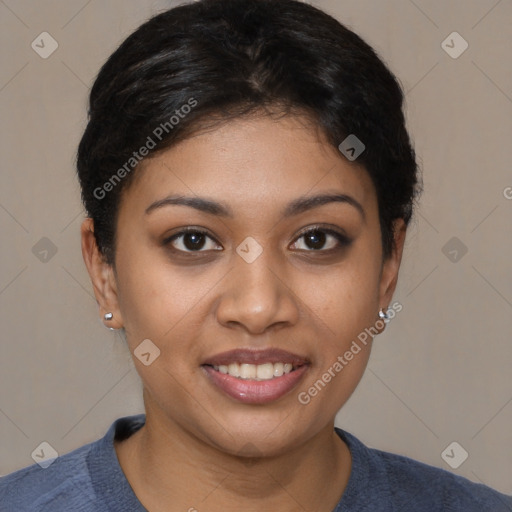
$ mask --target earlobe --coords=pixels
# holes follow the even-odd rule
[[[98,248],[94,234],[94,223],[92,218],[86,218],[83,222],[81,228],[81,239],[82,255],[92,283],[96,300],[99,306],[101,319],[108,328],[118,329],[123,327],[123,322],[118,302],[116,281],[112,266],[108,264]],[[108,312],[112,316],[105,317]]]

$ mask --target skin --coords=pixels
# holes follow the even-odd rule
[[[125,328],[127,341],[144,388],[146,425],[127,440],[114,444],[120,464],[139,501],[151,512],[196,510],[221,511],[332,511],[344,492],[351,470],[350,451],[333,429],[335,415],[351,395],[363,375],[371,349],[371,341],[306,406],[298,402],[298,393],[307,390],[350,346],[360,332],[377,323],[379,309],[389,307],[396,285],[406,231],[402,218],[395,222],[396,251],[383,262],[376,192],[367,171],[344,158],[315,127],[295,115],[276,120],[264,115],[231,121],[207,132],[202,132],[143,162],[133,183],[123,194],[118,218],[115,269],[104,262],[94,240],[92,219],[84,220],[81,230],[83,255],[102,315],[110,311],[114,315],[108,327]],[[243,404],[229,397],[210,383],[200,365],[210,356],[236,348],[272,348],[282,348],[308,358],[311,366],[297,387],[274,402],[263,405]],[[206,197],[232,209],[233,217],[220,217],[181,205],[165,206],[145,215],[148,205],[171,194]],[[326,192],[348,194],[363,206],[365,218],[349,203],[331,202],[285,219],[281,212],[294,199]],[[303,230],[318,225],[344,232],[353,242],[344,247],[330,234],[316,247],[303,236]],[[192,252],[189,235],[163,245],[163,241],[189,225],[209,231],[199,252]],[[150,366],[144,366],[132,352],[147,337],[162,351]],[[250,235],[264,250],[256,260],[248,264],[235,250]]]

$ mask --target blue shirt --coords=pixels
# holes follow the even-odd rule
[[[119,464],[113,443],[114,439],[125,439],[145,424],[145,414],[118,419],[113,423],[104,437],[59,457],[46,470],[36,464],[10,474],[0,479],[0,512],[147,512],[132,490]],[[475,483],[445,470],[424,464],[406,457],[368,448],[353,435],[339,428],[334,429],[349,447],[352,457],[352,470],[347,486],[340,501],[333,512],[488,512],[512,512],[512,496],[502,494],[484,485]]]

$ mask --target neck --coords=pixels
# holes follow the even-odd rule
[[[279,456],[250,458],[228,454],[203,441],[174,423],[162,421],[147,411],[145,426],[126,440],[115,445],[121,466],[133,490],[141,502],[150,512],[171,511],[195,511],[228,512],[242,509],[248,512],[258,512],[263,509],[276,510],[287,512],[309,510],[331,512],[339,501],[350,477],[351,459],[349,449],[334,431],[334,421],[305,443]]]

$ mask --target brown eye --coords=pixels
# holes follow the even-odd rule
[[[164,241],[164,245],[171,245],[175,250],[183,252],[203,252],[207,250],[219,250],[216,242],[204,231],[194,228],[187,228],[169,238]]]
[[[305,250],[310,252],[335,250],[349,245],[352,242],[346,236],[334,230],[316,227],[305,232],[300,236],[294,244],[295,246],[300,245],[299,247],[294,247],[300,250]],[[304,241],[301,245],[298,241],[303,239]]]

